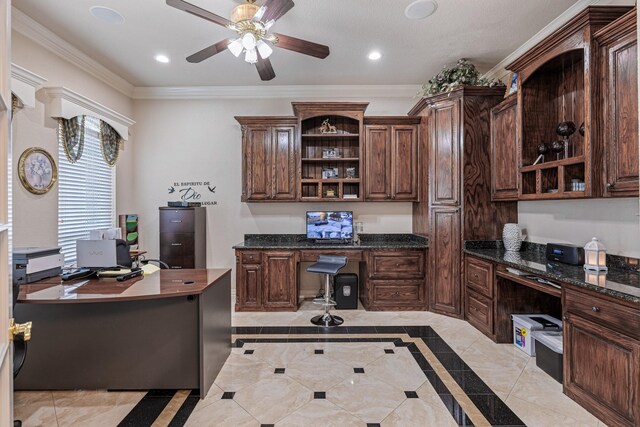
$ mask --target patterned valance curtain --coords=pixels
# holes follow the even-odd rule
[[[75,163],[81,158],[84,145],[85,124],[86,116],[77,116],[70,119],[58,118],[58,134],[59,140],[65,151],[67,158],[70,163]],[[123,140],[119,134],[114,128],[104,121],[100,120],[100,128],[99,139],[104,159],[107,164],[112,167],[116,164],[119,154],[120,149],[123,144]]]
[[[104,121],[100,121],[100,139],[104,158],[108,165],[113,166],[116,164],[119,154],[120,148],[122,144],[123,140],[119,134],[114,128]]]
[[[85,119],[85,116],[77,116],[70,119],[58,118],[58,138],[61,145],[63,146],[66,156],[70,163],[76,163],[81,158],[84,145]]]

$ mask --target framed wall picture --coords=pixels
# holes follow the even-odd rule
[[[508,82],[506,91],[505,96],[506,97],[516,92],[517,92],[517,73],[511,73],[510,78]]]
[[[57,169],[55,161],[49,153],[43,149],[38,147],[33,147],[24,151],[19,159],[18,166],[18,176],[23,186],[31,193],[39,195],[46,194],[55,184],[57,180]]]

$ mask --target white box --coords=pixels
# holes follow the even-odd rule
[[[552,316],[541,314],[520,314],[511,316],[513,323],[513,342],[515,346],[530,356],[535,356],[535,339],[532,334],[532,331],[549,330],[562,330],[562,322]]]

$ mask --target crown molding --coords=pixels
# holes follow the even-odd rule
[[[60,117],[68,119],[81,115],[88,115],[96,117],[110,124],[120,135],[123,139],[127,140],[129,134],[128,130],[135,122],[135,121],[90,99],[68,89],[63,87],[45,87],[40,90],[46,95],[45,100],[45,115],[52,118],[58,118]]]
[[[130,97],[134,89],[133,85],[57,35],[24,13],[12,6],[12,29],[37,43],[53,53],[73,64],[93,76],[125,95]]]
[[[25,107],[34,108],[36,103],[36,98],[35,94],[36,90],[44,84],[48,80],[24,68],[12,63],[11,66],[11,91],[18,97]]]
[[[504,82],[508,80],[510,73],[506,68],[507,65],[513,62],[544,39],[560,28],[588,6],[607,5],[634,5],[636,1],[630,0],[579,0],[564,12],[552,21],[517,49],[497,64],[483,76],[490,79],[498,79]]]
[[[136,87],[133,92],[133,99],[143,100],[164,99],[271,99],[275,98],[298,99],[333,99],[358,98],[362,99],[377,98],[411,98],[415,97],[421,85],[294,85],[270,86],[203,86],[181,87]]]

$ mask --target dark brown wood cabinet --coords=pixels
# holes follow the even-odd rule
[[[366,263],[361,263],[360,270],[361,291],[360,298],[366,310],[427,310],[427,288],[426,284],[427,274],[426,256],[428,251],[419,249],[407,250],[372,250],[365,253]]]
[[[418,201],[419,194],[418,160],[419,153],[418,140],[420,117],[366,117],[365,122],[365,147],[364,151],[365,161],[365,201]]]
[[[206,268],[206,207],[181,208],[159,207],[160,241],[160,260],[168,264],[171,269],[181,269]]]
[[[563,330],[564,350],[564,392],[610,426],[640,426],[640,314],[638,310],[589,291],[567,288],[563,296],[564,326]]]
[[[422,142],[418,145],[427,149],[428,167],[424,163],[420,172],[422,186],[428,185],[428,199],[414,204],[414,234],[428,234],[430,239],[429,262],[429,304],[432,311],[456,317],[464,317],[463,285],[464,275],[461,250],[464,240],[492,240],[500,238],[504,223],[517,221],[517,206],[515,202],[493,203],[491,199],[490,132],[490,110],[503,100],[504,90],[496,88],[460,86],[449,93],[436,95],[422,100],[409,112],[409,116],[420,115],[428,131],[421,133]]]
[[[296,129],[297,121],[293,118],[261,117],[235,117],[242,126],[243,140],[243,155],[242,170],[243,182],[242,201],[293,201],[297,199],[297,158]]]
[[[518,170],[517,100],[516,95],[512,95],[491,110],[491,197],[493,201],[518,201],[518,187],[519,179]]]
[[[430,288],[430,307],[432,311],[450,315],[461,318],[462,310],[462,302],[461,297],[462,293],[460,267],[461,269],[461,219],[460,208],[453,207],[432,208],[430,215],[431,226],[430,233],[430,262],[429,266],[430,276],[429,284]]]
[[[603,120],[599,124],[599,144],[604,152],[603,160],[604,186],[602,194],[605,197],[618,197],[639,196],[639,171],[638,108],[638,74],[637,23],[636,8],[594,34],[600,50],[599,74],[602,76],[600,89],[602,94],[601,101],[598,106]]]

